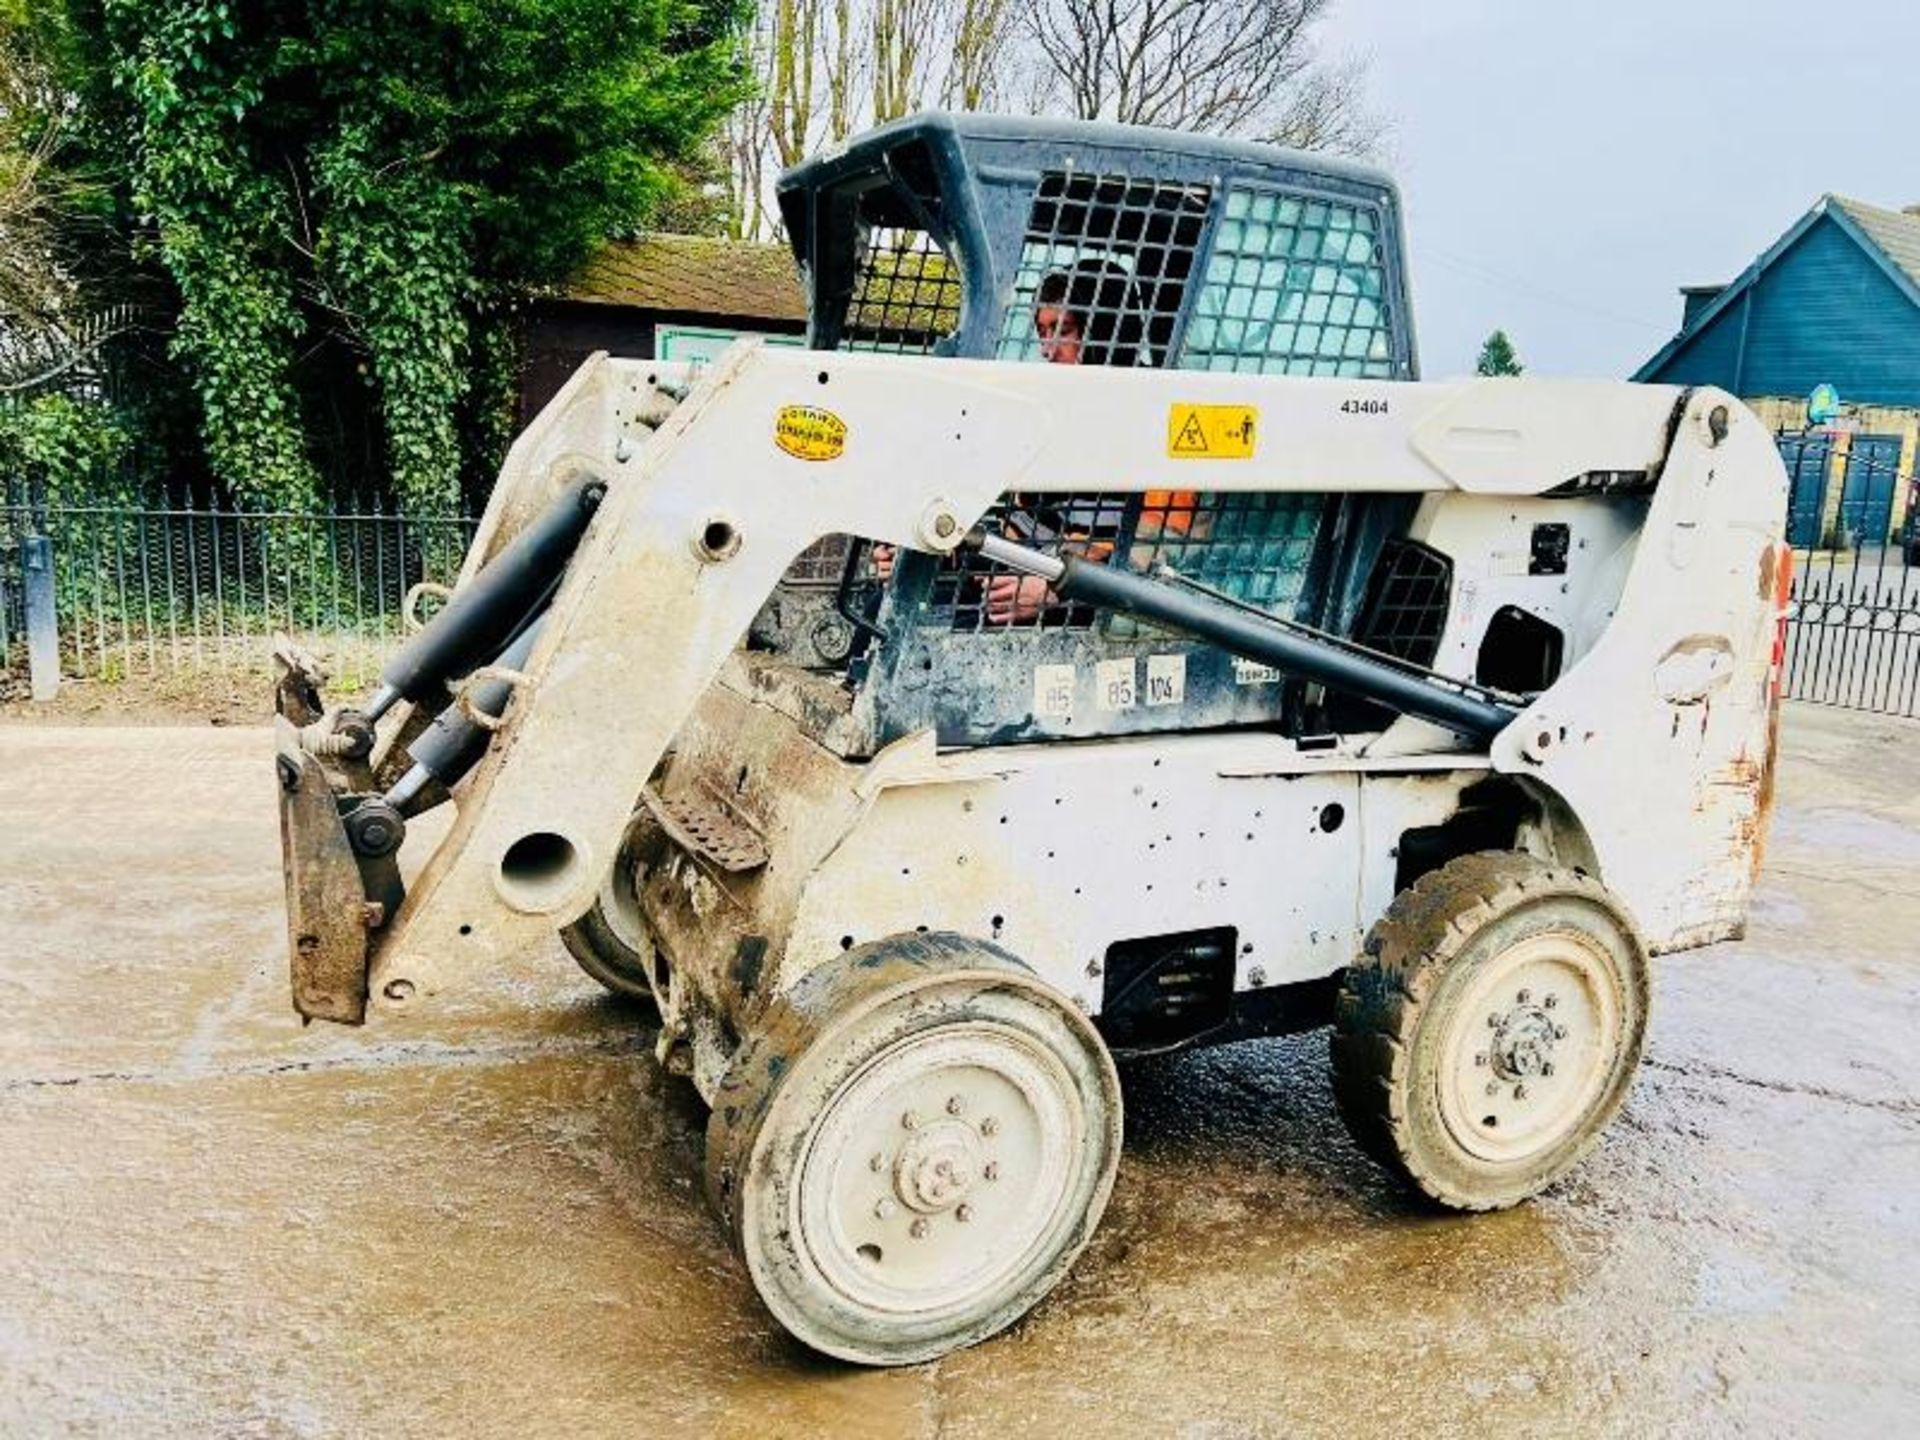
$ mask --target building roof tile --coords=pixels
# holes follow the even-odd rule
[[[784,244],[732,241],[710,237],[656,233],[638,239],[610,242],[586,264],[565,290],[565,298],[576,301],[663,311],[803,322],[807,317],[806,299],[793,258]]]
[[[1831,197],[1835,205],[1844,210],[1876,246],[1916,284],[1920,286],[1920,214],[1914,210],[1894,211],[1837,195]]]

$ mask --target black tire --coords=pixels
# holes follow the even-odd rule
[[[560,930],[561,941],[583,971],[614,995],[653,1002],[650,974],[651,950],[639,909],[636,875],[648,841],[656,831],[650,815],[642,809],[630,819],[620,847],[592,907],[576,921]]]
[[[1359,1144],[1383,1166],[1439,1205],[1469,1212],[1518,1204],[1568,1172],[1588,1153],[1627,1095],[1642,1052],[1651,997],[1646,947],[1622,906],[1592,877],[1515,852],[1487,852],[1456,858],[1401,893],[1370,933],[1362,956],[1343,978],[1332,1045],[1334,1087],[1344,1121]]]

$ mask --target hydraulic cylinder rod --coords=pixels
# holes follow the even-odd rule
[[[414,763],[384,798],[403,814],[411,813],[414,803],[434,780],[449,788],[468,772],[486,750],[492,731],[476,717],[476,713],[495,721],[503,713],[512,688],[511,680],[491,675],[469,683],[468,692],[445,707],[407,748]],[[494,669],[512,673],[524,669],[544,622],[544,615],[526,626],[494,663]]]
[[[987,559],[1013,571],[1042,578],[1063,599],[1128,613],[1217,645],[1231,653],[1422,718],[1484,743],[1502,730],[1518,715],[1516,710],[1394,665],[1303,634],[1276,619],[1269,619],[1205,593],[1073,555],[1050,555],[978,530],[966,542]]]
[[[383,669],[380,688],[363,712],[374,721],[402,697],[417,703],[441,700],[446,683],[496,655],[543,599],[572,556],[605,492],[605,481],[585,473],[572,481],[404,646]]]

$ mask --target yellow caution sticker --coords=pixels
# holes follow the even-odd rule
[[[1256,441],[1257,408],[1244,405],[1212,405],[1176,403],[1169,409],[1167,454],[1174,459],[1244,460],[1252,458]]]
[[[818,407],[790,405],[781,408],[777,415],[774,433],[775,444],[785,453],[803,461],[829,461],[839,458],[845,450],[848,430],[844,421],[832,412]]]

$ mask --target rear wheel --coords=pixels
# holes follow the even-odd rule
[[[637,810],[629,821],[613,863],[603,881],[592,907],[578,920],[560,930],[562,943],[587,974],[614,994],[636,999],[652,1000],[650,977],[651,944],[640,914],[637,890],[637,871],[644,860],[645,846],[658,828],[646,810]]]
[[[870,1365],[925,1361],[991,1335],[1019,1318],[1061,1278],[1088,1239],[1108,1199],[1121,1147],[1121,1096],[1112,1061],[1095,1031],[1072,1005],[999,950],[951,935],[905,937],[851,952],[804,981],[742,1048],[716,1100],[708,1138],[709,1189],[767,1307],[796,1338],[825,1353]]]
[[[1349,1128],[1368,1153],[1430,1198],[1453,1209],[1488,1210],[1516,1204],[1568,1172],[1590,1150],[1625,1098],[1642,1052],[1651,993],[1645,949],[1629,917],[1601,884],[1576,870],[1555,868],[1524,854],[1501,852],[1462,856],[1423,878],[1396,899],[1342,983],[1332,1050],[1336,1095]]]

